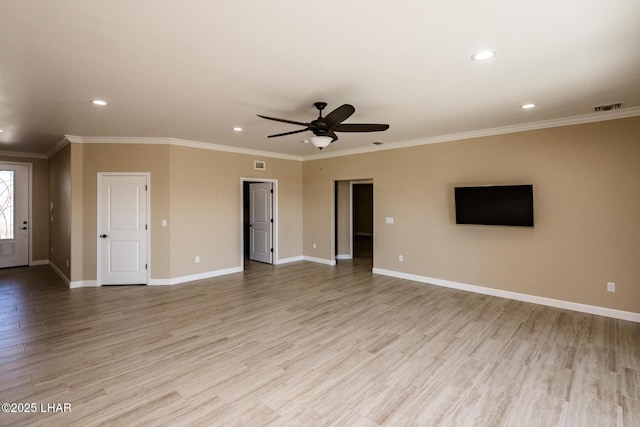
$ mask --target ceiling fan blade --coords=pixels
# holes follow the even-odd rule
[[[283,136],[300,133],[303,132],[305,132],[309,129],[304,129],[293,131],[273,135],[269,135],[268,138],[278,137]]]
[[[349,104],[344,104],[334,110],[321,120],[328,125],[329,128],[333,128],[337,125],[351,116],[355,112],[355,108]]]
[[[339,132],[373,132],[384,131],[389,128],[389,124],[339,124],[333,128],[334,131]]]
[[[294,121],[283,119],[276,118],[260,115],[257,116],[259,117],[270,120],[286,123],[298,125],[303,126],[308,126],[308,123],[305,123]]]

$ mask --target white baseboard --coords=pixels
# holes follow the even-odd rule
[[[28,265],[33,266],[49,265],[50,263],[51,262],[47,259],[43,260],[32,260],[30,264]]]
[[[70,283],[70,279],[65,276],[65,275],[52,261],[48,260],[48,264],[54,271],[65,283],[67,286],[71,287]]]
[[[296,257],[286,258],[284,259],[280,259],[276,261],[276,265],[278,265],[296,262],[304,260],[302,256],[298,256]]]
[[[302,258],[303,260],[322,264],[329,265],[336,265],[336,261],[335,260],[325,259],[307,256],[303,256]]]
[[[69,283],[69,287],[73,289],[77,288],[90,287],[99,287],[97,280],[85,280],[83,281],[73,281]]]
[[[388,276],[439,286],[509,299],[575,311],[629,321],[640,323],[640,313],[636,313],[596,306],[549,298],[514,292],[463,283],[394,271],[385,269],[373,268],[372,273]]]
[[[193,281],[206,279],[234,273],[242,272],[244,270],[240,267],[233,267],[231,268],[213,271],[178,277],[174,278],[164,279],[150,279],[149,285],[158,286],[175,285]]]
[[[227,269],[219,270],[179,277],[166,279],[150,279],[149,285],[154,286],[158,286],[175,285],[193,281],[205,279],[244,271],[240,266]],[[83,281],[74,281],[69,284],[69,288],[94,287],[99,287],[97,280],[85,280]]]
[[[348,254],[338,254],[337,256],[336,254],[336,259],[341,260],[348,260],[353,258],[352,255]]]

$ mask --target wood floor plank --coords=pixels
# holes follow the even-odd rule
[[[341,260],[336,267],[303,262],[277,266],[248,262],[245,272],[168,287],[133,286],[68,289],[48,266],[0,270],[0,402],[71,403],[71,412],[0,413],[0,426],[196,425],[219,426],[502,426],[640,426],[640,324],[438,287],[372,274],[370,260]]]

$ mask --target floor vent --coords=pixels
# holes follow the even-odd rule
[[[621,102],[617,103],[607,104],[595,106],[593,107],[595,112],[616,110],[621,108],[623,103]]]

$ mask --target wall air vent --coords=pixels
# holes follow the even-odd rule
[[[595,106],[593,107],[595,112],[616,110],[621,108],[623,104],[622,102],[618,102],[618,103],[607,104]]]
[[[257,170],[266,170],[266,163],[263,161],[254,161],[254,169]]]

